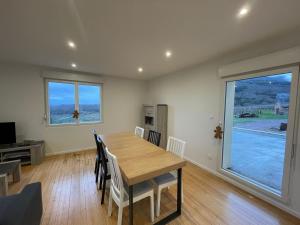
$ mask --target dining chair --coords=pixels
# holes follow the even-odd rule
[[[104,202],[105,193],[106,187],[106,181],[111,179],[110,170],[108,164],[108,162],[106,154],[104,150],[103,143],[99,136],[98,135],[97,140],[99,144],[100,150],[100,161],[101,159],[100,168],[100,176],[99,189],[102,190],[101,204],[105,203]]]
[[[157,146],[159,146],[160,145],[161,133],[151,130],[150,130],[148,135],[148,139],[147,140],[153,144]]]
[[[128,189],[128,185],[123,182],[118,163],[116,156],[109,152],[109,151],[106,147],[105,151],[108,158],[111,172],[111,181],[109,198],[108,215],[111,216],[112,212],[112,199],[117,204],[118,208],[118,220],[117,224],[120,225],[122,224],[122,218],[123,208],[129,205]],[[134,203],[150,196],[150,212],[151,222],[154,222],[154,193],[152,185],[150,181],[146,181],[133,186],[133,203]]]
[[[142,138],[144,137],[144,128],[143,128],[136,126],[135,131],[135,135],[138,136]]]
[[[170,172],[166,174],[164,174],[153,179],[155,187],[156,187],[157,194],[156,207],[156,216],[158,217],[160,214],[160,209],[161,193],[162,189],[167,188],[168,188],[172,185],[177,184],[177,174],[174,172]],[[182,158],[183,158],[185,149],[186,142],[176,138],[172,137],[169,136],[167,146],[167,151],[177,155],[178,156]],[[183,186],[181,194],[182,198],[182,203],[183,201]]]
[[[98,181],[100,166],[101,162],[100,157],[100,147],[98,141],[98,137],[97,133],[95,129],[93,129],[92,132],[95,140],[97,153],[95,159],[95,167],[94,171],[95,175],[96,183],[98,183]]]

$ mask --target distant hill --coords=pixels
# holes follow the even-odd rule
[[[72,115],[73,111],[74,113],[75,105],[73,104],[63,104],[59,105],[54,105],[50,106],[50,109],[51,115],[59,115],[68,114]],[[99,112],[99,107],[101,107],[97,104],[83,104],[79,105],[80,112],[84,111],[88,111],[90,113],[95,112]]]
[[[235,106],[249,106],[266,105],[275,104],[280,98],[280,101],[286,101],[287,104],[289,100],[290,87],[291,83],[285,76],[273,76],[271,77],[262,77],[256,78],[237,81],[236,85]]]

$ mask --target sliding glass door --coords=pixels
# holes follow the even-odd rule
[[[296,101],[298,81],[298,68],[287,68],[279,70],[266,72],[258,74],[251,74],[231,79],[225,80],[225,94],[224,127],[224,135],[221,168],[226,174],[242,181],[255,187],[276,195],[282,198],[287,196],[291,160],[293,155],[293,148],[296,105]]]

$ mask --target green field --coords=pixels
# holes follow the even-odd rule
[[[263,120],[277,120],[288,119],[288,115],[286,114],[282,115],[278,115],[274,113],[274,110],[261,110],[260,112],[262,113],[258,114],[257,113],[258,117],[254,118],[242,118],[234,117],[234,125],[237,124],[249,122],[255,122]]]

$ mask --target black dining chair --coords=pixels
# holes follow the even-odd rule
[[[99,171],[101,162],[100,157],[101,157],[100,152],[100,147],[97,139],[98,135],[97,136],[96,130],[91,131],[93,132],[94,137],[96,145],[97,155],[96,153],[95,163],[95,167],[94,171],[96,180],[96,183],[98,183]]]
[[[97,140],[99,144],[100,148],[100,161],[101,159],[100,168],[100,178],[99,189],[102,190],[101,204],[105,203],[104,202],[104,199],[106,187],[106,181],[111,179],[111,175],[109,174],[108,167],[108,161],[104,148],[103,144],[99,136]]]
[[[161,133],[151,130],[150,129],[148,136],[148,141],[155,145],[159,146],[160,145]]]

